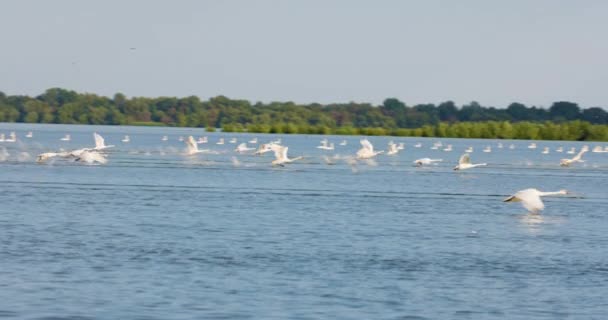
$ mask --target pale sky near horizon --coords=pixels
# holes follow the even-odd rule
[[[580,107],[608,106],[608,1],[523,0],[507,1],[464,0],[460,1],[285,0],[163,1],[3,0],[0,16],[0,90],[7,94],[38,95],[52,86],[109,96],[119,91],[129,96],[198,96],[204,99],[219,95],[253,101],[293,101],[298,103],[367,102],[378,104],[388,97],[396,97],[410,105],[453,100],[459,105],[473,101],[502,108],[513,102],[546,107],[555,101],[565,100],[579,103]]]

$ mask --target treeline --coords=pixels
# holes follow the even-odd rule
[[[282,133],[391,135],[484,138],[547,139],[580,140],[608,140],[605,132],[608,131],[608,113],[601,107],[581,108],[575,103],[563,101],[553,103],[548,109],[516,103],[511,104],[505,108],[485,107],[476,102],[458,106],[449,101],[438,104],[421,104],[410,106],[395,98],[386,99],[380,106],[367,103],[313,104],[296,104],[292,102],[252,103],[246,100],[235,100],[220,96],[204,101],[195,96],[182,98],[170,97],[147,98],[143,97],[128,98],[119,92],[111,98],[88,93],[80,93],[59,88],[53,88],[36,97],[0,94],[0,122],[124,125],[161,125],[185,127],[204,127],[210,130],[221,128],[226,131],[238,131]]]

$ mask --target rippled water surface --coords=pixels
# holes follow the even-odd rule
[[[333,152],[316,149],[323,136],[206,133],[199,129],[0,124],[0,133],[16,132],[19,142],[0,144],[0,317],[26,319],[392,319],[601,319],[607,315],[608,277],[608,203],[607,199],[608,153],[585,153],[586,161],[569,168],[559,167],[559,159],[574,156],[555,152],[557,146],[581,148],[582,142],[537,142],[539,149],[527,149],[528,141],[502,141],[504,148],[499,149],[495,140],[442,139],[443,145],[452,144],[454,152],[429,149],[438,139],[369,137],[377,149],[386,149],[388,140],[405,143],[405,149],[396,156],[379,155],[375,162],[352,165],[337,159],[329,166],[321,156],[355,155],[360,137],[326,137],[337,146]],[[111,145],[108,165],[89,165],[63,160],[36,165],[35,156],[42,152],[93,146],[92,131],[100,132]],[[284,167],[271,167],[272,156],[237,155],[228,141],[232,137],[243,143],[256,136],[261,143],[280,138],[291,156],[304,155],[304,159]],[[548,192],[567,188],[573,195],[545,199],[546,208],[540,216],[529,215],[518,203],[502,203],[503,197],[531,186]],[[209,136],[209,143],[198,145],[212,152],[189,157],[182,155],[184,147],[178,136]],[[451,170],[464,149],[473,145],[472,162],[488,162],[488,166],[460,172]],[[420,157],[443,158],[440,164],[419,169],[411,162]],[[70,143],[58,140],[66,133],[73,135]],[[130,135],[131,143],[120,142],[125,133]],[[493,149],[490,154],[480,151],[489,144]],[[224,145],[215,144],[220,137],[227,139]],[[540,153],[544,146],[550,147],[550,154]],[[24,138],[26,131],[33,131],[33,138]],[[338,145],[345,138],[347,146]]]

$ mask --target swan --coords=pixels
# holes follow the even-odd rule
[[[130,138],[129,135],[125,135],[123,139],[121,141],[125,143],[129,143],[130,142]]]
[[[218,145],[224,145],[225,141],[224,143],[224,138],[220,138],[218,141],[218,142],[215,143]]]
[[[561,147],[556,148],[556,150],[555,151],[559,153],[562,153],[564,149],[562,148],[564,147],[559,146]]]
[[[94,134],[95,146],[93,149],[94,150],[101,150],[113,147],[115,146],[112,145],[107,146],[106,147],[104,138],[102,136],[95,132]]]
[[[30,131],[24,136],[27,138],[32,138],[33,137],[33,133],[34,132]]]
[[[537,214],[544,209],[544,204],[542,201],[541,197],[545,196],[560,195],[564,195],[568,194],[568,190],[562,190],[555,192],[543,192],[533,188],[529,188],[517,192],[513,195],[503,200],[503,202],[522,202],[522,204],[530,213]]]
[[[271,144],[270,147],[273,152],[274,150],[275,157],[276,159],[271,162],[273,166],[274,165],[284,166],[284,164],[294,162],[294,161],[302,159],[304,157],[298,157],[290,159],[287,155],[288,150],[288,146],[283,146],[276,144]]]
[[[421,148],[422,146],[422,144],[421,143],[417,143],[413,146],[416,148]]]
[[[544,147],[543,151],[540,153],[545,154],[549,154],[550,150],[549,152],[549,147]]]
[[[4,142],[5,140],[5,134],[3,133],[1,134],[0,135],[0,142]]]
[[[461,156],[459,160],[458,165],[453,168],[455,170],[462,170],[480,166],[487,166],[487,164],[485,163],[475,164],[471,164],[470,157],[468,153],[466,153]]]
[[[503,144],[499,142],[497,145],[498,148],[501,149],[503,148]]]
[[[341,146],[346,146],[347,145],[347,141],[346,140],[342,140],[339,144]]]
[[[103,154],[95,150],[83,150],[77,154],[76,156],[72,151],[71,155],[75,158],[75,161],[80,161],[85,162],[91,164],[97,162],[102,164],[106,164],[108,161]]]
[[[229,141],[229,143],[234,144],[238,143],[237,142],[237,138],[231,138]]]
[[[262,144],[260,145],[254,154],[255,155],[259,155],[263,154],[267,152],[273,151],[273,150],[271,146],[275,144],[271,142],[272,143]]]
[[[575,147],[572,147],[568,152],[567,150],[567,154],[574,154],[576,153],[575,149],[576,151]]]
[[[179,136],[178,139],[178,141],[183,142],[184,140],[183,136]]]
[[[62,141],[70,141],[71,139],[71,138],[70,134],[66,134],[63,138],[59,139]]]
[[[366,139],[362,139],[361,138],[360,143],[363,147],[357,151],[356,156],[357,159],[369,159],[374,157],[379,154],[383,153],[385,151],[379,151],[375,152],[373,149],[373,145]]]
[[[204,137],[199,137],[197,141],[196,140],[197,144],[201,144],[208,143],[208,139],[205,135]]]
[[[168,141],[168,136],[164,135],[163,137],[162,135],[161,141]]]
[[[256,144],[258,143],[258,139],[256,138],[251,138],[253,139],[249,140],[249,143],[252,144]]]
[[[17,141],[15,132],[10,132],[9,135],[10,136],[3,141],[7,142],[15,142]]]
[[[583,147],[577,155],[570,159],[561,159],[560,164],[560,166],[562,166],[566,167],[571,165],[572,163],[577,162],[583,162],[585,161],[581,159],[583,154],[588,151],[588,149]]]
[[[405,148],[405,144],[402,142],[398,144],[397,147],[398,150],[404,150]]]
[[[472,148],[474,147],[470,146],[464,151],[467,153],[472,153],[474,149]]]
[[[317,148],[324,150],[334,150],[335,148],[334,143],[330,143],[329,145],[321,146],[317,146]]]
[[[45,152],[47,153],[42,153],[37,156],[37,160],[35,160],[39,163],[45,162],[47,160],[51,158],[58,157],[66,158],[71,157],[71,156],[70,152]]]
[[[417,166],[430,165],[435,162],[440,162],[443,160],[441,159],[421,158],[414,161],[414,164]]]
[[[492,152],[491,146],[485,146],[487,147],[482,150],[482,151],[486,153],[488,153]]]
[[[399,151],[398,146],[394,143],[391,140],[388,144],[388,150],[386,154],[389,155],[396,155]]]
[[[535,149],[537,148],[536,143],[530,143],[528,147],[530,149]]]
[[[186,155],[192,155],[208,151],[209,150],[199,150],[196,142],[193,137],[194,136],[187,136],[189,137],[185,140],[186,148]]]
[[[592,152],[597,153],[603,153],[605,152],[603,148],[600,146],[595,146],[592,150]]]
[[[236,147],[234,151],[238,152],[239,153],[243,153],[248,151],[255,150],[255,148],[252,148],[248,147],[246,143],[241,143]]]
[[[452,145],[450,144],[448,145],[447,146],[447,147],[443,149],[443,151],[450,152],[453,150]]]
[[[512,149],[510,150],[515,149],[515,145],[514,144],[510,144],[509,147],[509,149]]]

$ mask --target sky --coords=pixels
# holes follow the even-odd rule
[[[133,0],[5,0],[0,13],[0,90],[7,94],[39,95],[52,86],[109,96],[119,91],[128,96],[198,96],[205,99],[219,95],[256,102],[291,101],[298,103],[368,102],[378,104],[392,96],[410,105],[451,100],[461,105],[475,100],[485,106],[505,107],[512,102],[547,107],[554,101],[574,101],[583,107],[608,106],[608,1],[524,0],[502,1],[472,0],[455,1],[361,0],[192,0],[159,1]]]

